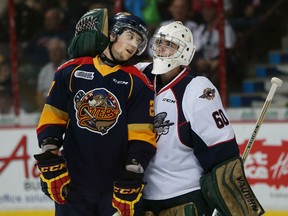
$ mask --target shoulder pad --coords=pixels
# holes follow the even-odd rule
[[[153,86],[152,84],[146,75],[141,71],[134,66],[130,65],[132,66],[125,66],[121,67],[121,70],[125,72],[129,73],[136,76],[142,80],[146,86],[147,86],[152,90],[153,90]]]
[[[57,68],[57,71],[63,68],[67,67],[71,65],[75,65],[88,64],[93,64],[93,57],[81,57],[79,58],[71,59],[67,61]]]

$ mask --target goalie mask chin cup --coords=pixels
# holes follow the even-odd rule
[[[130,29],[140,35],[142,39],[142,41],[138,46],[136,55],[141,55],[145,50],[147,46],[148,42],[148,30],[146,24],[139,17],[127,12],[120,12],[115,15],[109,20],[108,28],[110,28],[108,30],[110,34],[112,33],[116,35],[121,35],[125,29]]]
[[[191,30],[186,27],[179,21],[176,21],[161,27],[158,31],[154,36],[152,45],[153,63],[153,67],[152,74],[163,74],[179,66],[188,66],[192,60],[195,52],[195,46],[193,42],[193,36]],[[158,40],[170,42],[177,47],[175,51],[172,55],[168,55],[164,56],[157,55]]]

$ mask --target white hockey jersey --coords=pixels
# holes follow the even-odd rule
[[[168,84],[157,90],[155,101],[155,119],[154,123],[157,134],[157,152],[150,162],[145,172],[144,180],[147,184],[144,189],[143,198],[151,200],[161,200],[170,198],[184,194],[199,189],[200,185],[199,181],[204,172],[209,172],[214,165],[219,163],[232,155],[238,155],[239,151],[235,138],[234,132],[227,117],[226,112],[222,104],[220,96],[214,85],[206,78],[201,76],[193,77],[192,72],[184,70]]]

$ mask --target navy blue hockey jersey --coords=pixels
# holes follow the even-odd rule
[[[155,153],[156,147],[155,136],[153,128],[153,100],[154,96],[152,86],[146,78],[139,70],[132,66],[121,67],[120,65],[113,67],[99,64],[99,56],[94,58],[88,57],[73,59],[67,62],[58,68],[53,81],[38,125],[37,132],[39,143],[44,139],[48,137],[54,137],[63,140],[63,153],[66,160],[71,179],[71,184],[77,185],[84,194],[93,196],[97,192],[111,192],[114,181],[124,172],[127,159],[136,159],[145,169],[151,158]]]

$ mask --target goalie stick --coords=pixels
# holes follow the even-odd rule
[[[273,77],[271,80],[272,85],[271,86],[268,94],[259,116],[257,120],[252,134],[250,137],[242,156],[243,163],[245,163],[246,158],[247,160],[248,155],[250,152],[256,137],[259,130],[263,121],[267,111],[271,103],[275,93],[278,87],[281,87],[283,81],[280,79],[276,77]],[[222,216],[217,210],[216,208],[213,212],[212,216]]]

